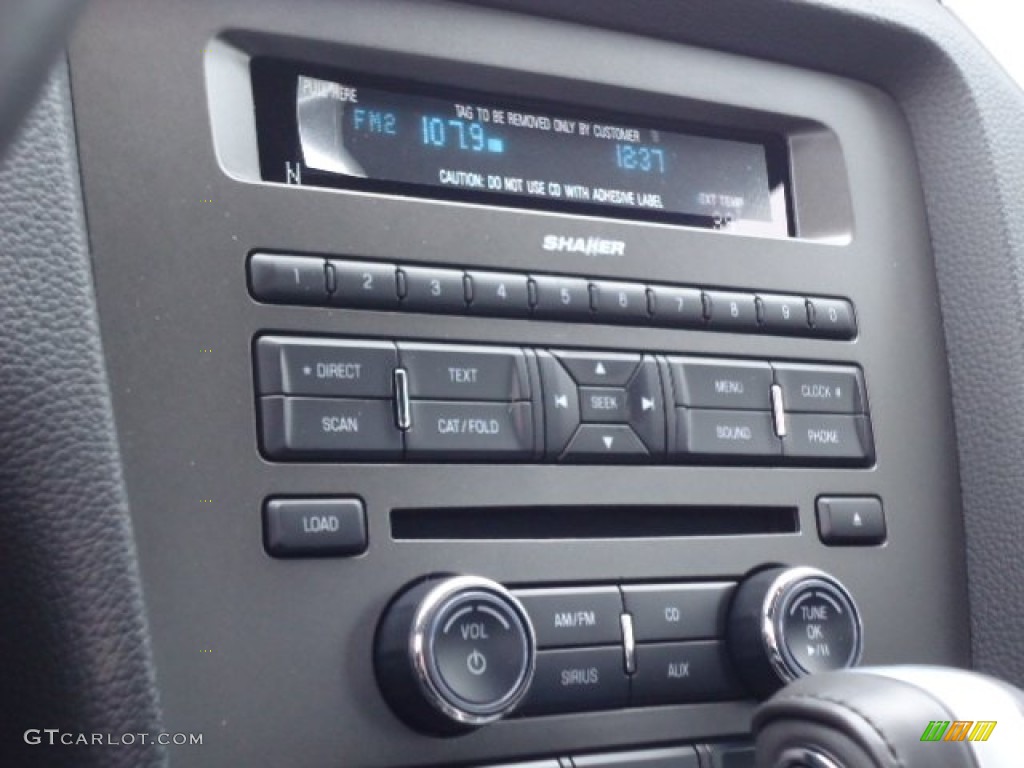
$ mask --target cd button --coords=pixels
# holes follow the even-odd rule
[[[616,388],[582,387],[579,392],[581,403],[582,420],[586,422],[609,423],[625,423],[628,417],[627,404],[627,394],[624,389]]]
[[[708,327],[714,330],[736,331],[747,332],[760,330],[757,315],[756,298],[751,294],[716,291],[706,291],[704,295],[708,305]]]
[[[391,400],[352,400],[332,398],[316,398],[271,396],[261,399],[263,449],[269,457],[277,459],[300,458],[347,458],[365,461],[400,458],[402,453],[402,435],[395,426],[393,406]]]
[[[393,373],[398,364],[397,354],[394,343],[382,342],[272,337],[261,337],[257,342],[257,354],[259,390],[262,395],[279,394],[366,398],[391,398]]]
[[[705,323],[701,290],[689,288],[653,285],[649,287],[654,324],[672,327],[695,328],[703,327]]]
[[[770,410],[771,404],[772,369],[767,363],[739,361],[721,361],[693,358],[670,358],[669,362],[675,387],[676,404],[699,408],[743,409]]]
[[[715,638],[723,635],[729,600],[735,587],[734,583],[717,583],[638,586],[623,586],[623,593],[626,611],[632,616],[635,640],[639,642],[655,642]]]
[[[622,463],[628,461],[646,461],[649,457],[648,450],[628,425],[618,425],[585,424],[580,427],[560,460],[567,462],[596,463]]]
[[[535,288],[535,313],[540,317],[560,320],[589,319],[592,315],[590,303],[589,286],[587,281],[577,278],[546,276],[530,276]]]
[[[466,306],[464,275],[463,271],[416,267],[402,267],[400,271],[404,285],[403,306],[408,310],[430,312],[465,312]]]
[[[320,305],[327,303],[326,263],[324,259],[310,257],[288,256],[260,253],[252,254],[249,264],[250,285],[253,296],[258,300],[277,303],[304,304]]]
[[[527,317],[530,313],[528,282],[526,275],[516,274],[472,271],[468,273],[471,297],[470,308],[472,312],[485,315],[513,317]]]
[[[589,588],[562,588],[522,590],[513,592],[528,613],[536,633],[538,648],[614,644],[622,643],[620,620],[622,609],[622,602],[618,587],[593,587]]]
[[[780,440],[775,435],[771,414],[767,412],[714,410],[696,410],[679,408],[677,414],[676,455],[727,456],[778,456],[781,452]]]
[[[629,680],[625,673],[622,647],[609,647],[538,651],[535,676],[523,710],[525,715],[538,715],[565,712],[579,712],[627,707],[629,695]]]
[[[534,435],[531,403],[495,403],[412,401],[411,406],[411,427],[406,433],[407,454],[410,459],[504,461],[533,459],[534,455]]]
[[[591,298],[593,308],[599,321],[619,321],[646,320],[650,319],[645,285],[641,284],[603,281],[592,281],[591,286]]]
[[[409,343],[399,342],[398,349],[401,365],[407,371],[409,392],[412,398],[496,401],[516,401],[530,399],[529,377],[524,351],[516,348],[486,347]]]
[[[551,350],[554,355],[560,360],[580,386],[589,386],[624,387],[633,375],[641,359],[639,354],[594,353]]]
[[[650,706],[744,698],[732,673],[722,644],[716,641],[697,642],[638,645],[636,649],[636,672],[633,678],[632,701],[633,706]]]
[[[366,262],[353,262],[329,259],[327,268],[333,272],[333,291],[330,298],[330,303],[336,306],[373,309],[393,309],[398,307],[400,303],[397,286],[397,271],[395,265]]]

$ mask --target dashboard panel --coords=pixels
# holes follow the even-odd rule
[[[410,2],[147,4],[109,1],[91,8],[70,51],[72,83],[100,315],[165,715],[175,728],[212,734],[190,764],[405,766],[500,764],[643,749],[679,750],[743,739],[758,694],[729,645],[734,588],[781,565],[817,568],[841,580],[860,608],[864,663],[969,663],[962,524],[946,358],[920,180],[908,129],[893,99],[871,86],[823,73],[580,24],[458,4]],[[470,93],[481,103],[542,105],[560,115],[616,115],[624,125],[680,126],[714,136],[771,136],[785,159],[786,231],[743,231],[721,208],[700,221],[621,217],[596,209],[394,187],[312,185],[305,155],[274,180],[261,167],[259,61],[281,61],[313,73],[354,72],[369,82],[401,81],[417,93]],[[420,733],[393,692],[404,683],[381,673],[388,613],[424,584],[458,573],[507,589],[536,626],[537,670],[613,670],[621,691],[584,690],[569,703],[528,691],[523,710],[453,739]],[[681,696],[616,669],[633,640],[649,655],[683,643],[709,678]],[[699,632],[643,635],[639,597],[666,592],[715,596],[693,606]],[[609,632],[577,641],[541,640],[551,622],[588,623],[603,599]],[[852,498],[871,529],[865,538],[843,523]],[[595,661],[558,668],[558,660],[582,647]],[[537,603],[584,600],[547,616]]]

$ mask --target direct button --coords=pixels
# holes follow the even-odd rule
[[[496,401],[504,402],[530,399],[530,390],[527,363],[523,351],[516,348],[482,347],[432,344],[405,343],[399,342],[398,347],[402,367],[407,370],[409,391],[411,398]]]
[[[776,383],[782,387],[786,412],[825,413],[864,413],[866,409],[862,381],[859,369],[853,366],[826,366],[773,363]]]
[[[622,647],[606,647],[540,651],[537,653],[536,670],[531,688],[523,708],[523,715],[537,715],[564,712],[579,712],[626,707],[629,699],[629,678],[625,675]]]
[[[412,401],[411,406],[411,427],[406,433],[407,455],[409,459],[502,461],[527,460],[534,458],[534,432],[531,403],[485,403],[429,401]]]
[[[641,586],[626,586],[622,587],[626,611],[632,616],[634,635],[637,642],[653,642],[721,637],[724,633],[729,600],[736,585],[730,582],[712,583]]]
[[[260,398],[263,450],[270,459],[316,458],[333,459],[346,458],[365,461],[400,458],[402,454],[402,437],[395,425],[392,403],[387,400],[357,400],[273,396]]]
[[[534,589],[513,592],[528,613],[535,630],[539,648],[613,644],[622,643],[620,620],[622,612],[622,602],[618,589],[614,587],[596,587],[590,588]]]
[[[349,556],[360,554],[367,550],[367,528],[363,503],[357,499],[271,499],[266,501],[263,509],[264,541],[266,552],[274,557]]]
[[[770,395],[773,380],[771,367],[767,363],[740,361],[723,361],[695,358],[669,358],[677,404],[698,408],[742,409],[769,410],[771,406]]]
[[[633,706],[649,706],[720,700],[744,697],[731,671],[724,647],[717,641],[638,645],[636,651],[636,672],[633,678],[632,702]]]
[[[314,339],[268,336],[257,340],[257,353],[259,388],[261,394],[282,394],[362,398],[391,398],[393,372],[399,363],[394,343],[382,342]]]
[[[519,683],[527,672],[529,651],[527,635],[515,612],[504,603],[483,592],[467,592],[460,598],[456,598],[437,615],[431,635],[431,647],[429,651],[439,682],[461,703],[471,709],[489,706],[504,699]]]

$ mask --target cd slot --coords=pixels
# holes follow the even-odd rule
[[[588,506],[544,506],[441,508],[409,508],[391,510],[392,539],[407,541],[446,541],[567,540],[687,538],[692,537],[789,534],[799,533],[798,508],[767,506],[650,506],[642,505]]]

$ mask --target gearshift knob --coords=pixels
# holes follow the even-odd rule
[[[758,768],[1020,768],[1024,763],[1024,693],[1005,682],[978,673],[952,668],[921,666],[901,666],[851,669],[813,675],[792,682],[758,708],[753,718]]]

